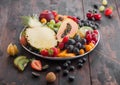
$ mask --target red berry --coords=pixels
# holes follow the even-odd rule
[[[56,11],[52,11],[52,13],[54,16],[55,17],[58,15]]]
[[[73,16],[66,16],[69,18],[73,20],[78,23],[79,20],[77,18]]]
[[[62,49],[64,48],[64,43],[62,42],[61,41],[58,45],[59,48]]]
[[[91,34],[87,34],[86,37],[87,42],[90,42],[92,39],[92,35]]]
[[[98,35],[98,30],[95,30],[92,32]]]
[[[93,35],[92,36],[92,40],[96,42],[97,42],[98,38],[97,40],[97,36]]]
[[[27,41],[25,37],[26,36],[21,36],[20,41],[21,44],[25,46],[27,45]]]
[[[48,56],[48,50],[47,49],[43,49],[40,51],[41,55],[46,56]]]
[[[51,48],[53,51],[53,55],[51,56],[56,57],[58,55],[59,51],[58,49],[54,47],[55,48]]]
[[[101,20],[101,16],[102,18],[101,14],[95,13],[93,16],[95,20]]]
[[[92,42],[95,46],[96,42],[93,40],[91,40],[91,44]]]
[[[69,39],[69,37],[65,36],[62,41],[63,43],[67,43]]]
[[[90,20],[94,19],[93,18],[93,14],[90,12],[89,11],[86,15],[86,17]]]
[[[104,12],[104,13],[106,16],[110,16],[111,15],[113,11],[112,8],[106,8]]]
[[[91,31],[87,30],[89,31],[86,31],[86,35],[91,34]]]
[[[35,70],[40,71],[42,70],[42,66],[41,61],[37,60],[32,60],[31,64],[31,68]]]
[[[96,33],[92,33],[92,37],[97,37],[97,34]]]

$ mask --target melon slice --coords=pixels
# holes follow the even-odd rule
[[[26,31],[26,38],[29,44],[33,47],[37,49],[43,48],[44,49],[48,49],[52,47],[55,47],[57,45],[57,41],[55,36],[55,32],[46,26],[42,26],[44,27],[37,27],[30,29],[32,28],[27,28]]]
[[[58,31],[57,35],[56,36],[58,40],[58,41],[61,41],[64,36],[73,37],[77,32],[78,31],[78,24],[74,21],[72,19],[66,18],[62,23]],[[65,33],[66,30],[69,30],[69,32],[68,33]],[[69,28],[66,26],[69,25]],[[70,29],[69,28],[70,28]],[[65,35],[64,34],[65,34]],[[64,36],[63,36],[64,35]]]

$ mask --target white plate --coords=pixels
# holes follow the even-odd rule
[[[78,58],[83,57],[88,54],[95,49],[98,44],[100,40],[100,32],[98,32],[98,40],[94,47],[91,51],[87,52],[86,53],[82,55],[78,55],[74,57],[69,57],[65,58],[59,57],[53,57],[43,56],[34,52],[33,52],[27,48],[23,45],[22,46],[25,50],[37,56],[45,59],[54,60],[66,60]],[[19,38],[20,40],[21,38],[21,36],[24,31],[26,28],[24,28],[21,32]]]

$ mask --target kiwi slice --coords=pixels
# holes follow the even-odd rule
[[[19,56],[15,58],[14,61],[14,65],[17,66],[19,61],[23,59],[26,59],[26,56]]]
[[[22,59],[19,61],[17,66],[20,71],[24,71],[24,70],[27,65],[29,61],[29,59],[25,58],[27,59]]]

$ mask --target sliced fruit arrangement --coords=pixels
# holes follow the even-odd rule
[[[21,35],[20,39],[20,43],[29,50],[34,52],[45,57],[52,57],[65,58],[69,58],[74,57],[78,55],[83,55],[88,52],[92,50],[95,46],[98,41],[99,32],[98,32],[97,28],[99,28],[99,25],[93,21],[85,20],[81,20],[78,18],[74,16],[66,15],[61,15],[56,12],[56,11],[45,10],[40,13],[39,17],[35,16],[24,16],[22,17],[24,25],[27,26]],[[88,19],[101,20],[101,15],[98,13],[94,11],[93,12],[89,11],[86,16],[87,16]],[[33,64],[31,64],[32,68],[36,68],[38,67]],[[40,61],[39,64],[37,63],[39,65],[40,65]],[[42,66],[37,66],[40,67]]]

